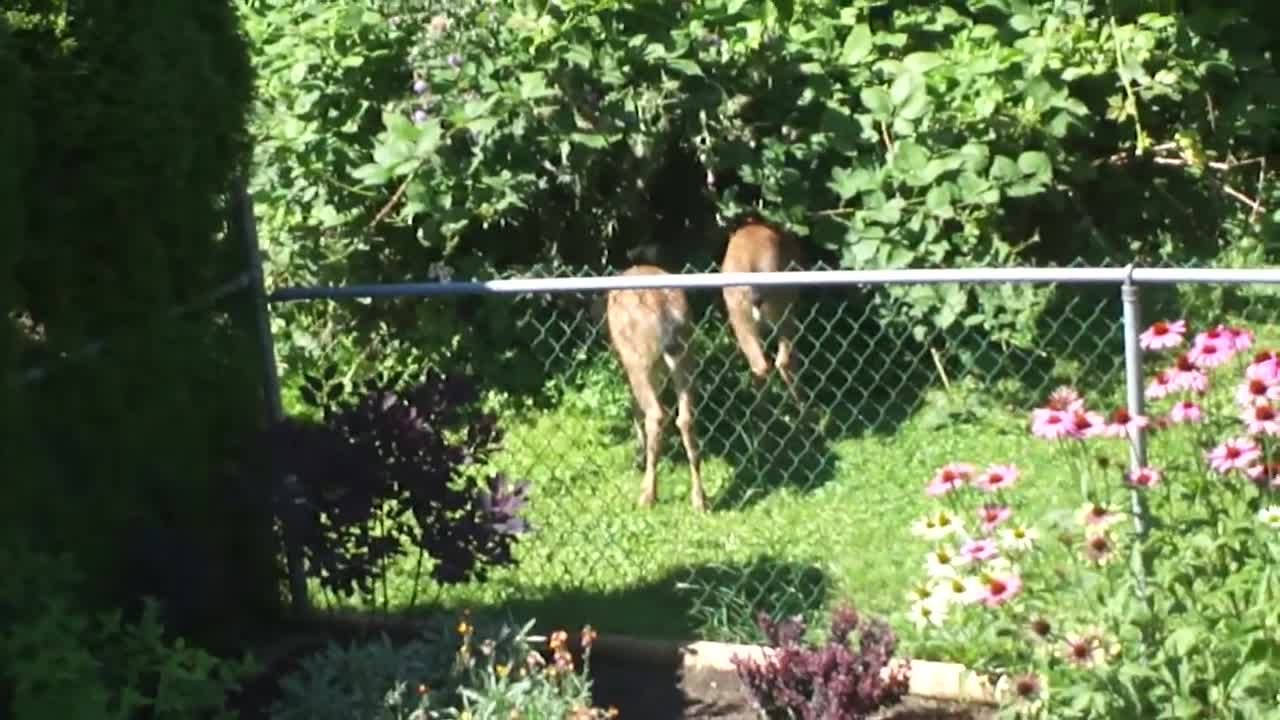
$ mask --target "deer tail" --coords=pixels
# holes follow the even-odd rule
[[[687,345],[692,328],[688,318],[684,312],[667,307],[664,313],[660,339],[662,353],[669,355],[679,355]]]

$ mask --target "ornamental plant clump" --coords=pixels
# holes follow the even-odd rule
[[[579,656],[575,658],[565,631],[559,629],[546,638],[531,635],[532,620],[520,628],[505,624],[480,628],[465,611],[454,626],[446,615],[422,629],[420,636],[395,645],[387,636],[342,647],[335,644],[304,659],[299,668],[288,674],[281,683],[281,695],[271,708],[273,720],[508,720],[512,718],[553,718],[557,720],[603,720],[619,715],[616,709],[595,708],[591,703],[590,656],[596,633],[589,625],[581,628]]]
[[[1274,718],[1280,683],[1280,584],[1274,572],[1280,553],[1280,355],[1268,349],[1251,353],[1253,334],[1248,330],[1218,324],[1189,338],[1186,321],[1156,322],[1140,336],[1146,354],[1166,360],[1145,388],[1150,414],[1122,407],[1109,411],[1092,410],[1075,388],[1060,387],[1030,417],[1030,431],[1053,445],[1070,477],[1079,483],[1080,505],[1038,518],[1021,514],[1016,498],[1020,484],[1040,481],[1009,462],[982,467],[958,461],[939,468],[924,490],[942,506],[913,523],[911,532],[929,543],[922,580],[908,593],[909,615],[929,651],[995,673],[1004,717],[1103,718],[1170,717]],[[1130,444],[1142,431],[1156,460],[1128,470]]]
[[[757,615],[757,624],[768,639],[771,655],[762,660],[734,655],[732,660],[752,704],[767,718],[802,718],[806,720],[852,720],[868,717],[875,711],[898,703],[907,691],[909,683],[909,665],[894,660],[896,637],[887,624],[880,620],[864,618],[847,605],[833,611],[831,626],[824,643],[815,647],[802,642],[806,627],[799,616],[776,622],[765,613]],[[860,636],[855,646],[850,640],[855,630]]]
[[[323,588],[338,593],[372,593],[375,579],[385,578],[389,563],[415,548],[419,574],[427,557],[431,558],[430,577],[442,585],[484,579],[487,567],[511,564],[513,542],[529,527],[520,514],[526,502],[527,482],[511,482],[488,463],[502,436],[495,416],[477,408],[478,391],[469,377],[442,374],[432,370],[419,385],[398,392],[371,384],[358,400],[324,409],[323,422],[288,421],[271,430],[268,437],[277,476],[285,479],[276,507],[285,529],[303,549]]]

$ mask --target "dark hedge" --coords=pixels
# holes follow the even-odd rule
[[[159,593],[170,602],[174,624],[211,638],[278,613],[278,586],[270,519],[256,479],[244,477],[237,463],[264,419],[248,296],[175,319],[169,310],[191,302],[245,268],[244,252],[226,225],[225,195],[248,155],[247,119],[254,85],[246,46],[232,2],[19,0],[0,14],[0,297],[8,320],[3,327],[5,486],[1,520],[48,550],[70,550],[93,583],[95,605],[126,604],[141,592]],[[9,378],[32,365],[50,369],[46,378],[17,388]],[[85,359],[66,356],[99,339],[103,351]]]

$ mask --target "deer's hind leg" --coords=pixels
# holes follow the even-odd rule
[[[639,416],[642,418],[644,441],[644,476],[641,493],[637,503],[642,506],[651,506],[657,497],[656,468],[661,441],[662,427],[665,417],[652,373],[640,368],[627,368],[628,375]]]
[[[694,403],[691,362],[688,354],[682,354],[678,357],[666,356],[664,358],[672,370],[671,377],[677,396],[678,406],[676,424],[680,433],[690,470],[691,487],[690,496],[693,508],[700,512],[706,510],[706,500],[700,470],[700,459],[698,446],[694,430]]]

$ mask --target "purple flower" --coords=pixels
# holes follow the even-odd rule
[[[428,86],[425,80],[419,79],[414,81],[412,88],[415,94],[420,95],[427,91]]]
[[[412,114],[412,118],[414,122],[419,123],[424,122],[428,116],[426,110],[419,108],[414,110]]]
[[[453,67],[457,68],[461,66],[463,61],[461,55],[457,53],[450,53],[447,58],[447,62]]]

